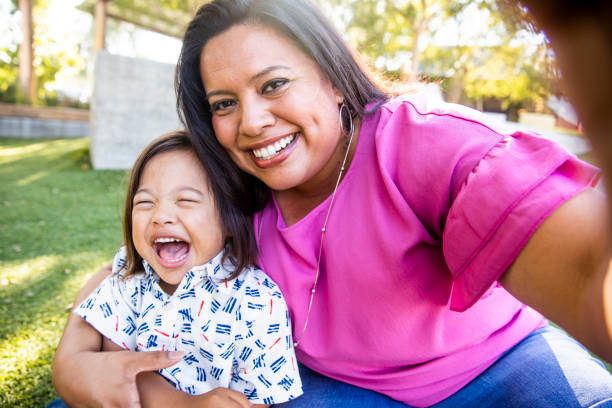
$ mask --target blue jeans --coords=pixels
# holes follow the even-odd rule
[[[560,330],[552,326],[548,326],[535,331],[513,348],[508,351],[487,370],[455,394],[432,407],[439,408],[483,408],[488,407],[503,408],[606,407],[612,407],[612,376],[599,361],[595,359],[578,343]],[[404,408],[408,406],[382,394],[336,381],[320,375],[303,366],[299,366],[305,393],[295,400],[274,406],[281,408],[326,408],[336,407],[359,408]]]
[[[582,346],[555,327],[548,326],[535,331],[513,348],[508,351],[486,371],[455,394],[433,406],[435,408],[484,408],[488,407],[503,408],[553,408],[558,407],[569,408],[573,407],[612,408],[612,376],[599,361],[593,358]],[[328,408],[335,407],[358,408],[404,408],[408,406],[384,395],[325,377],[300,364],[300,372],[304,388],[304,394],[295,400],[274,406],[281,408]],[[66,408],[61,400],[55,400],[48,408]]]

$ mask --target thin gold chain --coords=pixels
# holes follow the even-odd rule
[[[320,273],[320,265],[327,223],[332,209],[336,193],[343,174],[345,171],[345,167],[352,143],[354,132],[354,125],[351,117],[350,121],[349,138],[348,144],[340,170],[331,198],[323,226],[321,229],[321,237],[316,268],[315,278],[311,293],[307,310],[307,313],[303,328],[299,338],[294,341],[294,347],[297,347],[302,340],[308,326],[312,306]],[[340,120],[342,120],[341,115],[340,116]]]

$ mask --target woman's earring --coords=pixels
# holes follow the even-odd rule
[[[350,137],[348,138],[352,138],[354,131],[353,117],[352,116],[349,108],[344,101],[343,101],[340,107],[339,112],[340,123],[342,131]],[[349,127],[348,132],[345,128],[343,117],[343,113],[344,111],[347,116],[347,120],[348,126]]]

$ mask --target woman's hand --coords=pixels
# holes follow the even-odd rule
[[[144,371],[155,370],[170,366],[182,358],[182,353],[156,352],[142,353],[122,351],[112,352],[99,352],[102,348],[102,335],[80,317],[71,312],[64,333],[56,352],[53,370],[53,382],[58,393],[67,404],[73,407],[140,407],[139,395],[136,386],[136,375]],[[105,268],[88,281],[78,294],[75,303],[75,308],[110,272],[110,268]]]
[[[183,356],[181,352],[177,358],[166,352],[133,352],[125,351],[111,352],[87,351],[74,354],[71,363],[66,363],[65,367],[71,367],[73,371],[67,388],[58,391],[66,403],[73,407],[127,407],[131,408],[142,407],[137,386],[136,378],[139,373],[160,369],[172,365]]]

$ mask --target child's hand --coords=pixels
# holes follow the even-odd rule
[[[217,388],[202,395],[193,396],[190,400],[189,406],[192,406],[202,408],[249,408],[253,406],[246,397],[245,395],[237,391],[224,388]]]

